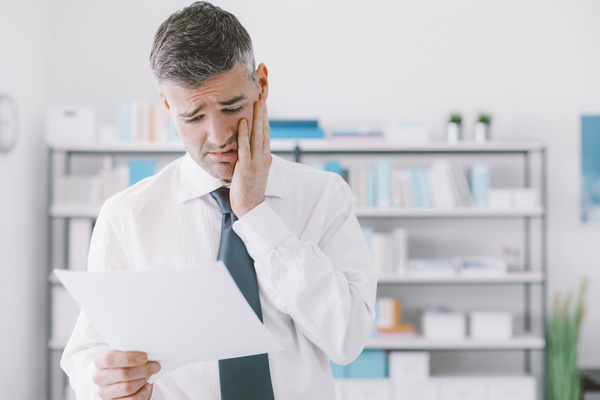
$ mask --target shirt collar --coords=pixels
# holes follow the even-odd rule
[[[179,185],[177,189],[177,199],[180,204],[192,199],[201,197],[223,186],[222,182],[218,179],[212,176],[196,163],[188,153],[185,154],[179,169]],[[283,198],[283,193],[277,175],[274,165],[276,161],[274,156],[270,167],[269,174],[265,191],[265,196]]]

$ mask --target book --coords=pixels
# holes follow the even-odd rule
[[[129,186],[133,185],[142,180],[155,174],[157,164],[155,160],[130,160],[127,164],[129,168]]]
[[[375,164],[377,199],[377,207],[390,207],[393,205],[392,192],[392,172],[393,168],[391,159],[378,159]]]
[[[489,206],[490,177],[490,167],[485,164],[473,164],[470,169],[470,183],[473,205],[474,207],[485,208]]]
[[[318,120],[269,120],[270,130],[270,135],[271,139],[325,139],[325,132],[318,126]]]

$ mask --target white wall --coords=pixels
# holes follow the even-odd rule
[[[579,115],[600,112],[600,23],[600,3],[591,0],[482,2],[475,0],[404,2],[382,1],[296,1],[256,0],[251,2],[229,0],[216,3],[237,15],[253,37],[258,62],[264,61],[270,70],[270,115],[277,117],[319,117],[326,126],[342,122],[379,122],[391,117],[424,119],[429,125],[435,138],[442,138],[444,120],[451,110],[463,111],[467,123],[482,109],[493,113],[495,138],[541,138],[549,144],[549,293],[574,289],[583,275],[593,278],[588,299],[589,309],[582,339],[581,365],[599,365],[600,350],[593,339],[600,336],[600,267],[599,225],[584,225],[579,222]],[[16,390],[30,375],[30,367],[41,360],[40,343],[43,274],[40,270],[44,240],[42,149],[40,113],[47,92],[51,104],[87,103],[99,106],[101,123],[114,122],[114,106],[118,99],[157,100],[156,90],[146,63],[155,28],[175,9],[187,5],[188,1],[147,1],[143,3],[128,1],[81,2],[74,0],[55,0],[50,8],[26,18],[23,13],[34,6],[15,4],[0,6],[0,29],[10,33],[0,35],[0,89],[10,89],[22,105],[23,138],[15,154],[0,157],[0,177],[3,188],[15,188],[2,195],[2,224],[0,230],[3,269],[14,268],[12,284],[2,279],[2,316],[16,321],[0,334],[2,344],[10,343],[8,360],[24,359],[15,366],[5,358],[0,364],[1,387]],[[49,68],[45,68],[41,50],[48,50]],[[25,390],[38,391],[38,387],[24,385]],[[13,42],[16,31],[25,36]],[[21,171],[17,177],[7,171]],[[34,393],[19,398],[34,398]]]
[[[593,279],[588,296],[589,312],[583,332],[581,359],[583,365],[600,365],[600,350],[593,339],[600,336],[600,250],[598,243],[600,225],[585,225],[579,222],[579,177],[580,163],[579,118],[581,113],[600,113],[600,23],[600,3],[592,0],[483,2],[475,0],[443,1],[326,1],[226,0],[215,3],[235,14],[248,29],[254,41],[257,61],[266,63],[270,72],[269,115],[279,117],[319,117],[326,126],[342,122],[381,122],[391,118],[420,118],[427,122],[435,138],[443,138],[443,122],[451,110],[462,110],[468,125],[480,110],[489,110],[494,115],[494,134],[496,138],[540,138],[548,143],[549,211],[548,227],[549,293],[575,289],[583,275]],[[53,98],[56,103],[82,102],[100,105],[102,122],[114,122],[114,103],[119,98],[156,99],[155,87],[148,71],[147,59],[153,34],[160,23],[172,11],[189,3],[185,1],[149,1],[139,10],[133,2],[109,1],[91,5],[73,0],[63,0],[57,3],[58,40],[55,44]]]
[[[43,0],[24,2],[0,2],[0,93],[9,93],[16,101],[19,113],[20,137],[16,148],[11,154],[0,154],[0,266],[2,275],[0,280],[0,369],[1,398],[23,399],[30,400],[43,398],[45,391],[45,298],[46,242],[44,153],[42,142],[42,112],[48,100],[47,50],[48,44],[46,40],[49,32],[48,7]]]

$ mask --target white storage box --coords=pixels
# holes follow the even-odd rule
[[[478,311],[470,313],[470,335],[472,339],[485,340],[507,340],[513,338],[513,321],[512,314],[508,312],[487,312]]]
[[[475,378],[443,378],[441,385],[441,399],[446,400],[487,400],[487,391],[485,379]]]
[[[430,373],[429,369],[430,363],[430,354],[427,352],[402,352],[394,351],[389,353],[388,358],[389,377],[392,381],[397,382],[411,383],[426,380],[430,377]]]
[[[405,381],[401,382],[393,381],[393,400],[441,400],[441,389],[440,380],[433,378],[429,379],[420,383],[416,383]]]
[[[466,322],[465,313],[453,311],[429,310],[425,310],[422,315],[422,327],[423,335],[426,339],[435,340],[462,340],[466,338]]]
[[[344,380],[345,386],[345,400],[364,400],[368,399],[381,400],[392,400],[391,393],[391,381],[388,379],[357,379],[352,378]]]
[[[508,377],[506,378],[495,378],[491,380],[488,386],[489,392],[489,400],[536,400],[536,379],[533,377]]]
[[[46,111],[46,139],[47,143],[90,143],[95,141],[96,137],[96,108],[92,106],[50,106]]]

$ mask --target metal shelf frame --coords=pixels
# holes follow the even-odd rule
[[[541,392],[544,399],[547,352],[545,346],[547,335],[547,176],[546,145],[538,141],[527,141],[493,142],[482,144],[465,142],[454,145],[441,142],[414,144],[375,143],[313,140],[300,141],[286,140],[278,141],[272,140],[271,145],[272,154],[291,155],[296,162],[301,162],[304,155],[362,155],[366,156],[381,155],[454,155],[467,156],[487,154],[508,155],[521,155],[524,160],[524,187],[531,187],[532,153],[539,153],[541,158],[540,173],[540,191],[541,209],[520,211],[492,212],[466,210],[442,212],[434,210],[428,213],[421,210],[388,212],[376,210],[357,210],[357,217],[363,218],[523,218],[525,235],[524,250],[525,268],[521,277],[517,279],[452,279],[399,279],[385,278],[379,285],[453,285],[457,284],[474,285],[498,284],[503,285],[524,285],[524,317],[525,333],[531,342],[514,341],[496,346],[467,342],[453,346],[449,345],[433,346],[426,341],[416,342],[416,348],[434,350],[445,348],[457,350],[491,349],[502,350],[523,350],[525,358],[525,373],[531,374],[532,351],[541,351],[543,355],[540,384]],[[52,287],[57,284],[51,276],[53,256],[53,220],[65,219],[65,239],[68,237],[68,219],[79,217],[94,219],[98,212],[89,208],[84,211],[73,213],[55,208],[52,202],[53,181],[55,170],[54,159],[57,154],[65,154],[64,173],[70,175],[72,155],[96,156],[100,155],[131,156],[183,155],[185,151],[180,143],[160,145],[143,143],[123,144],[57,144],[47,144],[47,310],[46,314],[47,348],[46,366],[47,374],[47,400],[52,400],[52,353],[63,350],[65,343],[52,337]],[[531,251],[532,219],[541,220],[541,269],[538,274],[530,269],[532,255]],[[541,306],[542,332],[536,336],[531,331],[531,285],[541,286]],[[384,348],[387,341],[369,341],[366,348]],[[411,349],[388,340],[391,346],[384,349]],[[67,254],[68,241],[66,239],[63,251]]]

